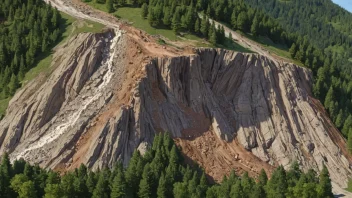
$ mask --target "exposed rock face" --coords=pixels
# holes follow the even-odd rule
[[[12,100],[7,112],[7,116],[2,120],[0,125],[1,133],[0,146],[1,144],[1,152],[8,151],[18,158],[23,157],[28,160],[38,162],[44,165],[49,165],[55,158],[60,156],[65,150],[70,149],[70,143],[79,137],[87,123],[90,117],[94,116],[105,104],[111,98],[111,94],[104,84],[111,72],[107,64],[109,57],[109,52],[112,45],[118,42],[113,40],[119,37],[112,32],[108,32],[104,34],[82,34],[73,38],[62,48],[54,55],[52,67],[55,68],[48,79],[44,83],[41,81],[34,81],[18,92]],[[100,67],[98,66],[105,63],[106,67]]]
[[[310,89],[312,77],[308,70],[291,64],[273,62],[262,56],[214,49],[198,49],[194,55],[171,57],[147,57],[140,49],[132,53],[133,46],[127,43],[126,36],[116,29],[115,33],[97,34],[82,34],[72,40],[55,55],[53,66],[55,69],[47,80],[33,82],[18,92],[12,100],[7,112],[7,116],[0,122],[0,152],[9,151],[13,159],[23,157],[32,162],[36,162],[46,167],[68,169],[77,167],[81,163],[85,163],[91,168],[113,165],[117,160],[122,160],[126,165],[135,147],[144,152],[153,139],[155,133],[168,131],[177,139],[177,143],[184,148],[188,157],[213,170],[207,172],[215,177],[217,165],[210,166],[212,160],[224,160],[232,169],[237,166],[243,170],[257,172],[260,167],[269,170],[270,166],[266,162],[274,166],[281,164],[287,167],[296,159],[303,168],[321,169],[323,163],[328,167],[332,179],[342,186],[346,185],[347,178],[352,175],[349,165],[349,157],[345,148],[345,141],[331,124],[320,103],[311,97]],[[215,142],[207,145],[198,139]],[[209,159],[209,155],[221,157]],[[239,163],[232,163],[231,158]]]
[[[208,130],[214,131],[217,136],[227,141],[232,141],[234,137],[238,142],[260,159],[273,165],[283,164],[286,168],[296,159],[304,169],[313,168],[317,170],[321,170],[323,163],[328,167],[333,180],[343,186],[351,174],[348,157],[344,141],[337,130],[332,126],[320,103],[311,97],[310,89],[312,78],[311,73],[306,69],[287,63],[275,63],[261,56],[244,54],[220,50],[201,49],[196,56],[159,59],[148,66],[148,85],[143,84],[144,94],[140,97],[147,105],[142,104],[150,117],[143,120],[152,120],[154,128],[170,131],[176,137],[184,137],[180,139],[196,139]]]

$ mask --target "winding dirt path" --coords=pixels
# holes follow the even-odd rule
[[[72,0],[43,0],[47,3],[56,8],[60,11],[77,18],[90,20],[96,22],[103,24],[109,27],[114,28],[118,27],[120,24],[116,18],[110,15],[97,10],[95,10],[88,6],[84,4],[80,4]]]

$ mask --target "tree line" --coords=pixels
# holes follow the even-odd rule
[[[14,94],[16,90],[20,85],[20,81],[23,80],[25,73],[34,66],[35,61],[39,54],[48,50],[50,45],[56,42],[61,35],[60,29],[59,29],[61,16],[58,10],[54,9],[41,0],[0,0],[0,99],[6,98]]]
[[[319,176],[312,169],[305,173],[300,170],[298,163],[293,163],[288,172],[281,166],[275,169],[270,180],[263,169],[257,179],[252,178],[246,173],[239,177],[233,171],[228,177],[224,176],[222,182],[217,184],[208,182],[207,177],[199,167],[185,165],[179,150],[167,133],[163,134],[155,136],[152,146],[143,156],[137,151],[134,152],[127,167],[117,164],[113,169],[105,168],[93,172],[83,165],[73,171],[61,175],[57,172],[43,169],[36,165],[31,165],[22,159],[16,160],[11,165],[8,155],[4,153],[0,167],[0,197],[9,197],[32,198],[42,197],[49,198],[75,197],[114,198],[132,197],[149,198],[157,197],[162,198],[184,198],[188,197],[197,198],[215,198],[219,197],[226,198],[266,198],[295,197],[300,198],[304,197],[321,198],[332,197],[331,184],[328,171],[325,166]]]

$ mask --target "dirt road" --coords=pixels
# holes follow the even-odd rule
[[[73,0],[43,0],[47,3],[49,3],[60,11],[77,18],[90,20],[96,22],[100,23],[112,28],[115,28],[119,26],[119,24],[118,20],[114,17],[110,15],[97,10],[95,10],[88,6],[82,3],[78,3]]]

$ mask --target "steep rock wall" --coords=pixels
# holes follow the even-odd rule
[[[144,120],[153,120],[151,126],[162,131],[169,131],[176,137],[196,139],[209,130],[214,131],[220,139],[230,142],[235,138],[246,150],[250,151],[261,160],[275,166],[281,164],[287,167],[294,161],[298,161],[304,169],[312,168],[318,171],[322,169],[323,163],[327,166],[333,180],[341,185],[345,185],[348,178],[351,174],[349,159],[344,140],[336,129],[331,124],[321,104],[311,96],[312,75],[308,70],[292,64],[273,62],[262,56],[244,54],[222,50],[201,49],[196,56],[169,58],[161,58],[153,62],[147,67],[148,75],[148,83],[142,83],[144,92],[140,99],[146,102],[142,104],[150,118]]]
[[[103,34],[81,34],[67,43],[55,55],[52,67],[55,68],[47,80],[37,81],[30,83],[17,93],[10,103],[6,116],[0,123],[0,153],[5,151],[10,152],[13,159],[21,157],[44,166],[61,170],[73,169],[83,162],[93,169],[104,166],[111,166],[119,160],[127,164],[135,147],[144,152],[153,139],[155,133],[167,131],[171,133],[188,157],[206,167],[207,173],[214,177],[219,177],[232,169],[251,172],[254,177],[262,167],[270,172],[271,166],[281,164],[287,167],[296,159],[304,169],[313,168],[320,171],[323,163],[327,166],[334,181],[342,186],[346,185],[347,178],[352,175],[350,168],[350,158],[345,148],[345,141],[330,122],[321,104],[312,98],[310,89],[312,80],[309,70],[291,64],[274,62],[262,56],[215,49],[197,49],[193,55],[172,57],[164,56],[153,57],[151,52],[146,53],[144,48],[130,42],[120,30]]]

